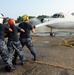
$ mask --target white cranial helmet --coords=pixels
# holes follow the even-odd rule
[[[0,23],[4,23],[3,22],[4,15],[2,14],[0,14]]]

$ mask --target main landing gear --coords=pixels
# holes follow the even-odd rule
[[[54,32],[52,32],[52,27],[50,31],[50,36],[54,36]]]

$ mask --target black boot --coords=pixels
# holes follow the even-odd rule
[[[11,66],[5,66],[5,68],[4,68],[6,72],[10,72],[16,69],[14,68],[16,67]]]
[[[36,53],[34,52],[30,53],[32,54],[34,58],[31,60],[36,61]]]
[[[36,57],[34,57],[34,61],[36,61]]]
[[[16,65],[16,60],[14,58],[12,61],[13,66],[14,65]]]
[[[34,61],[36,61],[36,57],[34,57]]]
[[[36,61],[36,54],[34,54],[34,59],[32,60]]]

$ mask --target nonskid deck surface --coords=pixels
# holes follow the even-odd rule
[[[26,47],[25,45],[23,49],[25,52],[25,57],[27,61],[25,61],[25,63],[22,67],[20,64],[20,60],[18,59],[17,61],[16,70],[13,70],[15,71],[9,73],[5,72],[4,72],[3,68],[4,64],[2,60],[0,60],[0,75],[73,75],[74,73],[74,48],[60,45],[64,42],[60,39],[64,39],[67,37],[58,37],[42,36],[32,36],[32,41],[33,39],[35,50],[36,48],[37,56],[37,61],[34,62],[30,60],[33,58],[33,57],[29,51]]]

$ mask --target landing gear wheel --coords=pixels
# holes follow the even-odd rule
[[[54,36],[54,32],[53,34],[51,31],[50,36]]]

